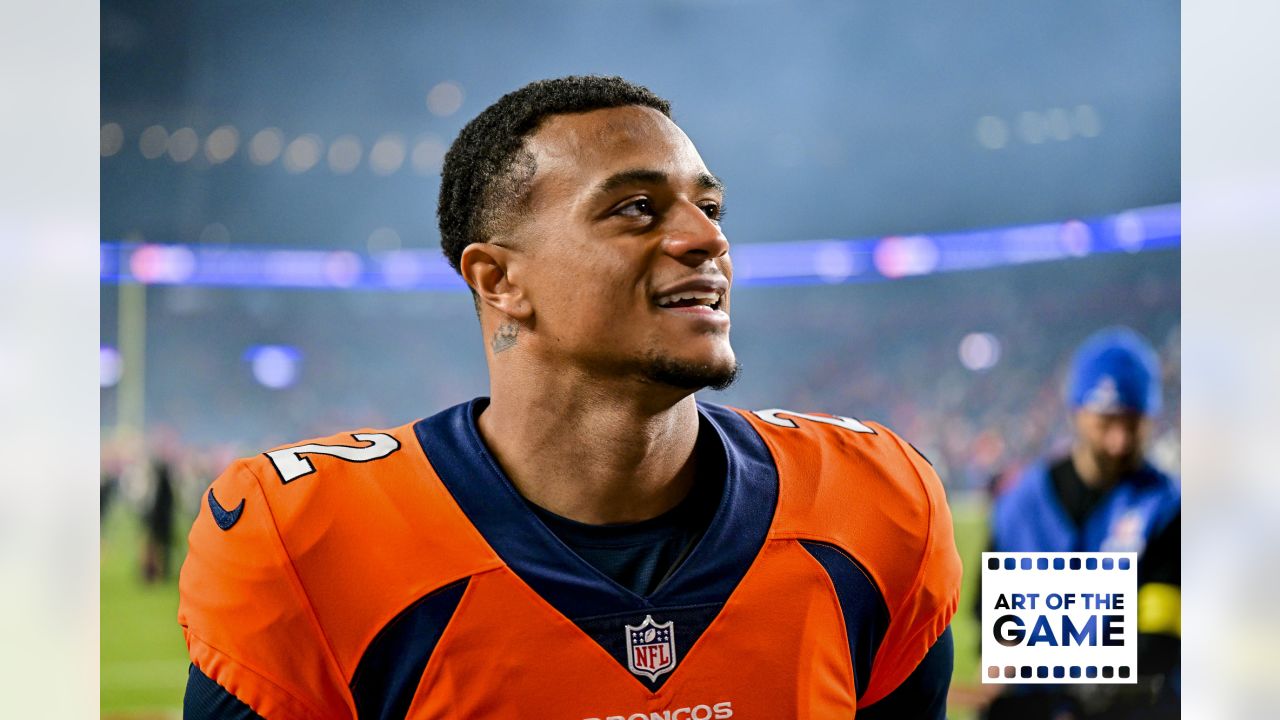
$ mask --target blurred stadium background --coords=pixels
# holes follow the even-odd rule
[[[629,4],[574,0],[359,4],[150,3],[109,0],[101,6],[101,387],[103,470],[101,701],[104,716],[176,717],[187,669],[172,574],[144,582],[146,515],[155,505],[157,464],[172,467],[174,574],[201,490],[230,459],[271,445],[346,427],[399,424],[487,391],[479,334],[469,300],[439,259],[434,211],[442,153],[464,123],[501,94],[537,78],[575,73],[621,74],[672,99],[676,118],[729,189],[725,226],[739,269],[733,341],[746,370],[737,386],[708,398],[734,405],[834,412],[887,422],[931,457],[947,484],[967,567],[982,548],[988,492],[997,476],[1068,440],[1060,388],[1068,352],[1099,327],[1123,322],[1144,334],[1162,353],[1166,398],[1152,450],[1159,465],[1178,471],[1180,414],[1179,7],[1177,3],[872,3],[682,0]],[[953,717],[968,717],[982,696],[976,673],[977,641],[968,617],[959,617]]]

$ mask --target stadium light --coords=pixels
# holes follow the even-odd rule
[[[118,124],[113,122],[105,124],[101,127],[100,138],[100,153],[101,157],[106,157],[113,156],[121,150],[124,141],[123,128]]]
[[[184,127],[175,131],[169,138],[167,151],[171,159],[175,162],[182,163],[191,160],[195,155],[199,147],[199,139],[195,131],[189,127]]]
[[[451,115],[459,110],[463,102],[464,94],[461,86],[453,82],[446,81],[435,85],[428,93],[426,100],[428,110],[434,115],[444,117]]]
[[[100,347],[100,387],[106,388],[115,386],[120,380],[123,374],[123,363],[121,355],[115,347],[105,345]]]
[[[330,146],[328,151],[327,160],[331,171],[337,174],[346,174],[355,170],[359,165],[363,154],[363,150],[360,140],[353,135],[348,134],[336,138]]]
[[[282,345],[261,345],[248,348],[245,353],[245,359],[249,362],[254,379],[265,387],[273,389],[283,389],[291,386],[296,382],[302,355],[298,348]]]
[[[169,140],[169,135],[165,128],[159,125],[152,125],[143,131],[139,139],[139,150],[146,159],[153,160],[158,158],[165,153]]]
[[[323,154],[323,144],[319,137],[313,134],[306,134],[296,138],[285,147],[283,162],[285,168],[288,172],[296,174],[306,172],[318,163]]]
[[[961,341],[958,348],[959,359],[966,368],[972,371],[979,372],[991,369],[998,363],[1001,353],[1001,345],[998,339],[989,332],[968,333]]]
[[[250,161],[258,165],[266,165],[275,161],[280,155],[283,149],[283,134],[278,128],[268,127],[256,133],[250,141],[249,148]]]
[[[205,147],[205,156],[211,164],[219,164],[227,161],[235,154],[239,145],[239,133],[234,126],[224,125],[217,128],[206,138]]]
[[[440,170],[448,147],[440,138],[433,136],[427,136],[417,142],[410,157],[414,170],[420,175],[429,176],[434,174]]]
[[[369,154],[369,163],[371,168],[376,174],[384,176],[391,175],[398,171],[404,162],[406,151],[404,138],[396,134],[386,134],[376,141]]]

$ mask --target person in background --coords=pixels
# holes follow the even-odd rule
[[[143,578],[146,583],[163,582],[169,579],[172,571],[172,553],[174,538],[175,491],[173,473],[169,460],[159,456],[153,463],[151,476],[153,483],[150,501],[143,516],[146,532],[146,540],[143,559]]]
[[[1180,664],[1180,484],[1150,463],[1146,456],[1153,420],[1162,406],[1158,356],[1149,344],[1130,328],[1112,327],[1091,335],[1075,352],[1068,377],[1066,402],[1072,415],[1073,441],[1069,454],[1032,463],[996,498],[992,512],[990,550],[998,552],[1138,552],[1138,684],[1132,685],[1011,686],[988,707],[986,718],[1150,718],[1178,716],[1178,668]]]
[[[100,530],[105,523],[108,512],[118,494],[122,470],[119,450],[104,444],[100,465]]]

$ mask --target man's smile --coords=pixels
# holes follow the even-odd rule
[[[724,308],[729,285],[727,279],[720,275],[701,275],[670,285],[658,291],[653,297],[654,304],[664,311],[705,319],[728,324],[728,314]]]

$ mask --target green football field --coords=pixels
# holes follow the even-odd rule
[[[177,620],[177,577],[168,582],[146,585],[141,581],[142,529],[139,521],[118,504],[104,521],[101,544],[101,656],[100,673],[102,714],[104,718],[179,718],[188,665],[185,646]],[[179,558],[184,552],[184,542],[178,552]],[[180,534],[185,538],[185,526]]]
[[[101,707],[104,720],[155,720],[179,717],[188,664],[182,633],[176,622],[177,602],[176,566],[174,580],[147,586],[141,582],[140,560],[143,543],[142,530],[137,520],[118,505],[104,522],[101,558]],[[977,503],[957,503],[953,508],[957,541],[966,571],[960,610],[952,624],[956,647],[951,717],[960,720],[972,717],[972,711],[964,706],[965,689],[978,683],[977,628],[969,609],[985,531],[985,509]],[[177,523],[184,539],[189,519]],[[182,556],[184,544],[180,544],[177,554]]]

